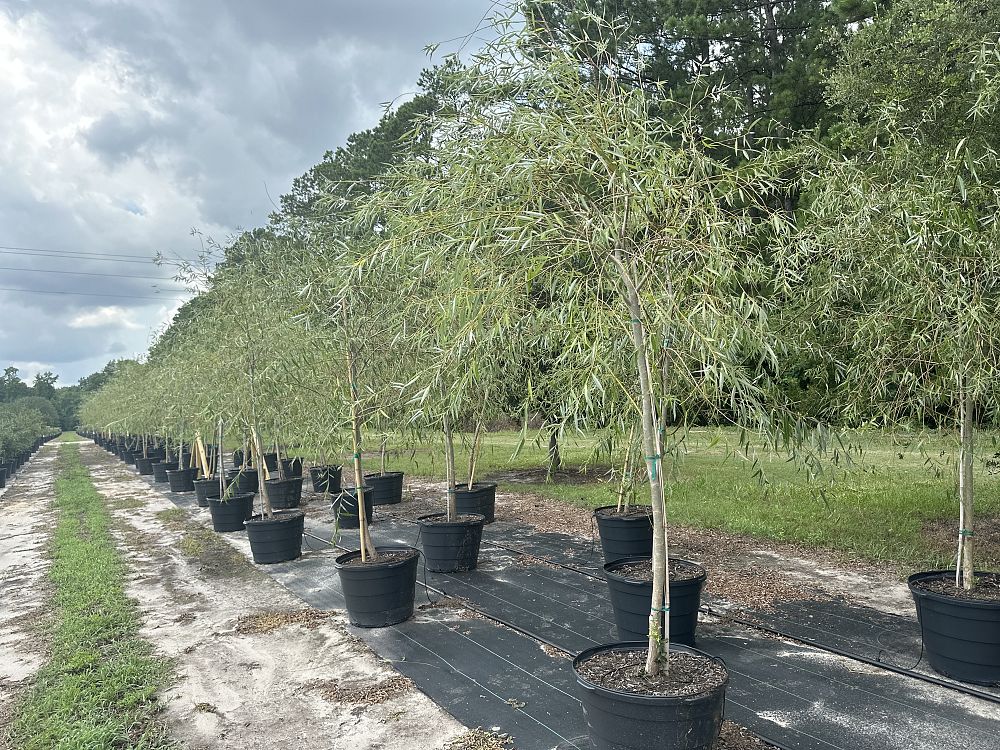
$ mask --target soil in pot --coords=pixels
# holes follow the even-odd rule
[[[472,489],[469,489],[467,484],[459,485],[455,488],[456,507],[458,514],[478,514],[483,515],[487,524],[495,521],[495,513],[496,483],[474,483]]]
[[[284,479],[277,479],[265,480],[272,509],[286,509],[299,507],[301,498],[302,482],[302,477],[291,477]]]
[[[650,557],[634,557],[615,561],[604,566],[619,637],[622,641],[645,641],[648,636],[648,622],[652,592],[652,566]],[[678,559],[670,559],[670,604],[669,631],[671,641],[691,646],[695,645],[695,636],[702,592],[707,575],[704,568],[694,562]],[[663,619],[661,615],[661,633]]]
[[[595,509],[594,514],[606,564],[627,557],[652,556],[652,544],[653,526],[652,511],[649,506],[633,506],[626,513],[620,513],[615,506],[605,506]]]
[[[338,519],[338,527],[343,528],[360,528],[356,488],[350,487],[342,490],[340,494],[334,499],[332,507]],[[366,519],[370,525],[373,514],[372,489],[366,485],[363,490]]]
[[[955,585],[955,571],[930,571],[911,575],[908,582],[915,603],[925,649],[929,663],[939,673],[957,680],[974,684],[1000,686],[1000,573],[976,572],[977,585],[969,592]]]
[[[271,518],[256,515],[244,522],[254,562],[258,564],[271,564],[293,560],[301,556],[301,551],[305,516],[302,511],[294,510],[274,512]]]
[[[403,472],[388,472],[384,474],[365,474],[365,486],[372,486],[372,499],[373,505],[381,505],[398,504],[402,501]]]
[[[240,531],[245,528],[245,521],[251,517],[254,493],[244,493],[236,494],[225,500],[218,498],[208,498],[209,506],[214,530],[218,532],[227,532]]]
[[[481,514],[471,514],[459,515],[452,521],[448,521],[445,512],[417,517],[421,527],[420,535],[427,570],[434,572],[460,572],[476,569],[485,519]]]
[[[193,481],[198,506],[203,507],[208,507],[208,502],[209,498],[221,498],[221,493],[220,484],[218,478],[211,478],[207,479],[197,479]]]
[[[582,693],[584,711],[593,744],[597,750],[709,750],[717,740],[722,726],[728,673],[722,661],[684,645],[671,648],[669,669],[654,678],[645,675],[646,647],[640,643],[621,643],[588,649],[577,656],[573,664]]]
[[[310,475],[314,492],[321,493],[338,494],[341,490],[342,466],[315,466],[310,468]]]
[[[419,555],[417,550],[407,547],[378,548],[378,557],[375,561],[361,562],[359,551],[349,552],[339,556],[335,559],[347,608],[349,621],[355,626],[369,628],[390,626],[409,619],[413,614],[415,589]]]
[[[193,468],[186,468],[188,469],[170,470],[166,471],[169,484],[170,491],[180,493],[189,492],[193,492],[195,488],[193,483],[199,469]]]

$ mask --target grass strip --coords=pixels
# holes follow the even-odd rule
[[[54,586],[48,662],[37,672],[35,684],[17,707],[10,738],[12,747],[27,750],[56,749],[139,748],[150,750],[173,747],[161,725],[153,717],[159,708],[154,695],[165,683],[170,672],[168,662],[153,655],[152,646],[139,636],[139,619],[135,603],[125,595],[126,568],[110,533],[110,517],[81,460],[77,445],[62,445],[58,458],[54,497],[59,517],[51,544],[52,564],[49,577]]]

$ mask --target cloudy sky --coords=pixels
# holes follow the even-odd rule
[[[0,0],[0,369],[12,362],[28,380],[39,370],[52,369],[66,385],[101,368],[108,359],[139,354],[147,348],[152,333],[170,319],[184,295],[167,270],[149,262],[156,252],[193,259],[200,245],[192,230],[222,239],[236,229],[260,225],[292,181],[353,132],[375,125],[386,102],[411,93],[420,70],[430,64],[422,48],[471,34],[493,3],[489,0]]]

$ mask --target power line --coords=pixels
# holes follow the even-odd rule
[[[82,256],[70,253],[58,254],[54,252],[43,253],[27,251],[0,249],[0,254],[8,255],[27,256],[47,258],[67,258],[92,262],[136,263],[140,263],[144,264],[153,263],[153,259],[145,260],[129,260],[122,258],[112,258],[92,257]]]
[[[35,294],[63,295],[74,296],[88,296],[106,298],[150,299],[149,300],[165,301],[169,300],[178,301],[185,301],[185,298],[180,298],[156,296],[125,295],[92,293],[68,291],[58,291],[27,289],[0,287],[0,291],[14,292],[18,293]]]
[[[144,258],[149,256],[136,255],[134,254],[123,254],[89,251],[55,250],[32,247],[12,246],[0,245],[0,249],[11,250],[36,252],[41,253],[49,253],[68,254],[76,256],[98,256],[122,258]]]
[[[174,281],[169,277],[157,277],[133,275],[106,273],[80,272],[66,271],[50,269],[32,269],[0,266],[0,270],[33,273],[47,273],[77,275],[83,276],[106,277],[149,280]],[[186,291],[182,289],[172,289],[171,291]]]

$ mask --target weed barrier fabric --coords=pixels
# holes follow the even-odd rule
[[[486,531],[480,570],[459,574],[432,574],[420,567],[418,581],[468,603],[517,629],[446,606],[427,606],[440,595],[417,586],[417,612],[413,619],[389,629],[351,630],[465,725],[494,729],[511,735],[519,750],[590,749],[569,657],[544,643],[572,652],[613,639],[614,623],[604,580],[599,577],[600,547],[560,534],[534,534],[526,527],[498,522]],[[938,750],[996,750],[1000,711],[993,704],[805,646],[773,638],[734,623],[704,621],[699,625],[697,647],[724,659],[732,673],[725,716],[790,749],[881,750],[888,748],[934,748]],[[333,561],[339,551],[307,536],[301,560],[267,566],[264,571],[311,606],[323,609],[344,609]],[[419,546],[417,525],[400,520],[377,518],[371,529],[378,544],[401,543]],[[306,532],[329,540],[334,527],[309,519]],[[357,531],[343,530],[339,544],[345,549],[357,547]],[[515,551],[490,545],[490,541],[544,558],[540,564]],[[170,494],[177,505],[194,508],[194,498]]]

